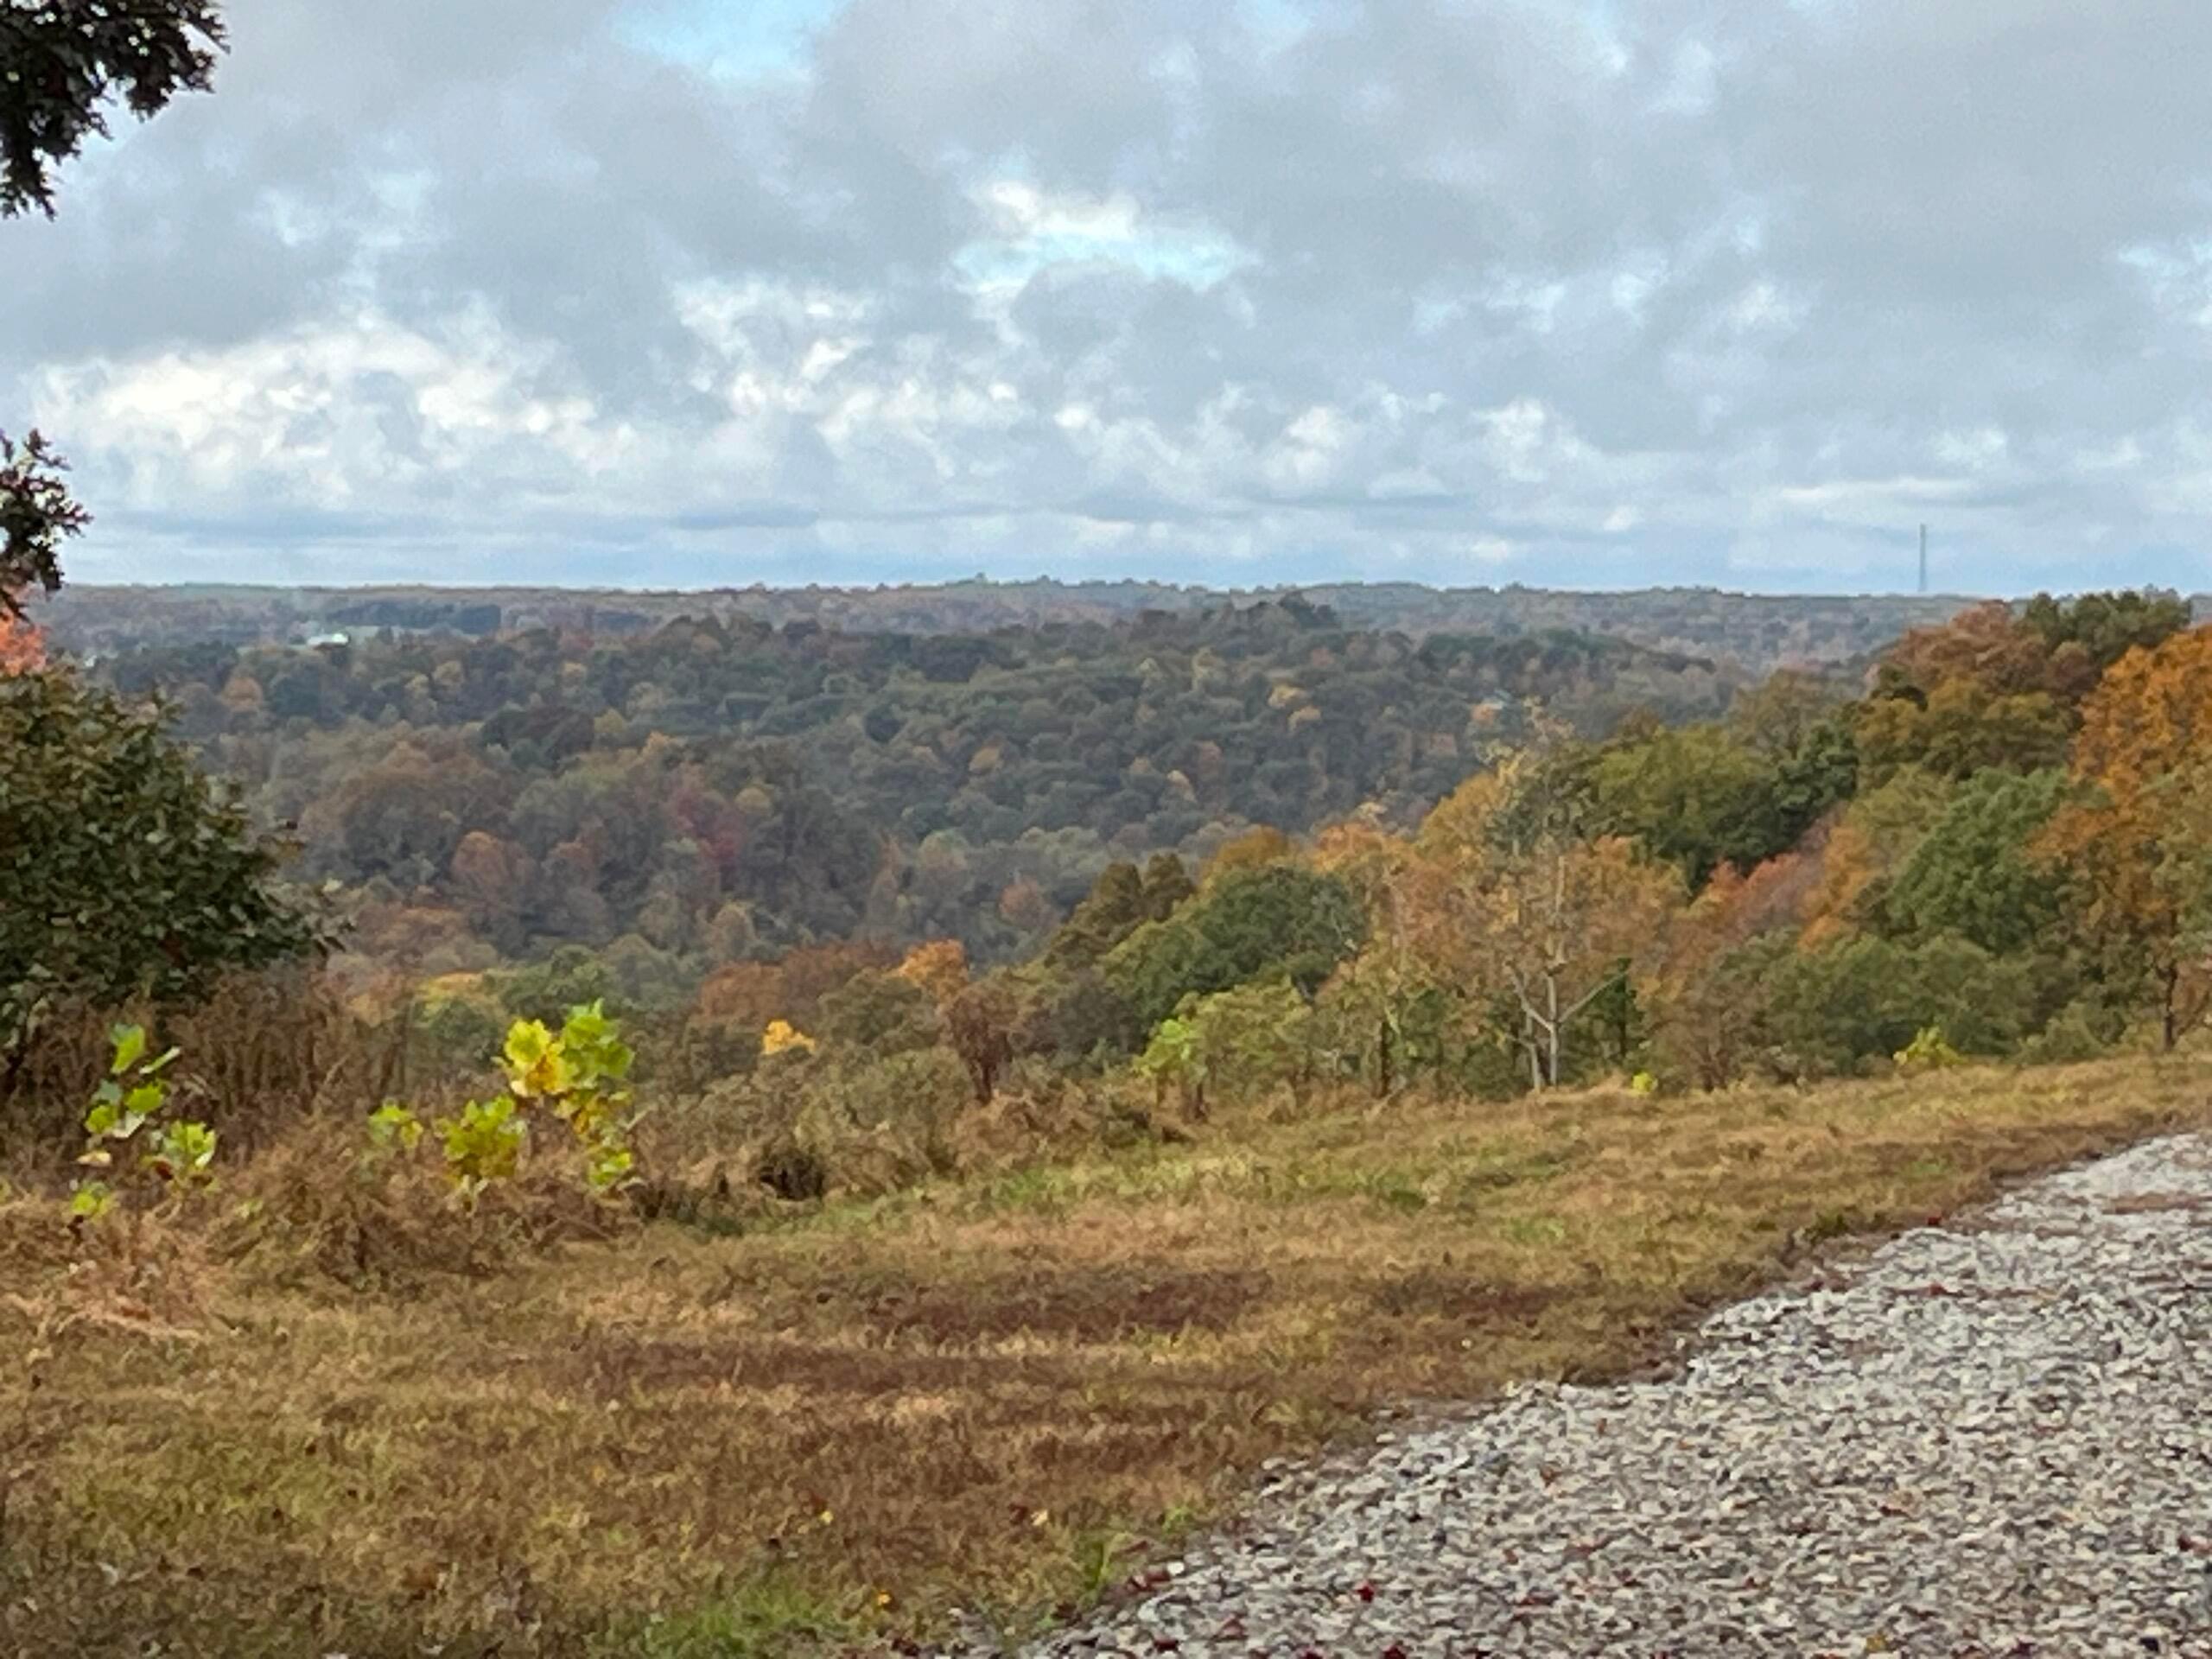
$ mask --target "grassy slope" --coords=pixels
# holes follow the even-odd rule
[[[2171,1126],[2205,1122],[2201,1065],[2135,1061],[1662,1102],[1607,1093],[1506,1106],[1405,1103],[1276,1125],[1211,1125],[1203,1143],[1090,1160],[824,1212],[761,1234],[716,1238],[663,1226],[480,1281],[447,1281],[411,1296],[259,1291],[214,1275],[201,1317],[166,1334],[120,1323],[30,1324],[47,1300],[28,1259],[0,1287],[0,1653],[124,1652],[158,1635],[170,1654],[400,1653],[441,1636],[447,1653],[779,1653],[804,1638],[920,1631],[956,1605],[1026,1618],[1117,1581],[1154,1538],[1219,1509],[1261,1459],[1313,1449],[1376,1406],[1408,1397],[1477,1396],[1514,1376],[1599,1375],[1636,1363],[1700,1304],[1751,1287],[1808,1240],[1913,1222],[1988,1193],[1995,1184]]]

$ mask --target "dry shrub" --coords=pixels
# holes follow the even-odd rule
[[[182,1049],[181,1078],[198,1088],[207,1103],[207,1121],[240,1151],[268,1145],[299,1121],[321,1111],[367,1113],[393,1086],[398,1035],[367,1025],[344,1007],[329,981],[319,970],[294,969],[227,976],[201,1004],[174,1014],[162,1023],[162,1037]]]
[[[678,1164],[641,1160],[646,1172],[628,1192],[638,1216],[645,1221],[668,1221],[715,1233],[741,1233],[775,1211],[786,1198],[807,1199],[826,1192],[826,1171],[817,1181],[806,1165],[792,1165],[779,1173],[763,1163],[759,1150],[748,1157],[703,1154]]]
[[[226,1156],[268,1145],[290,1125],[320,1110],[370,1111],[391,1084],[398,1036],[368,1025],[348,1012],[320,969],[297,966],[228,975],[195,1004],[116,1008],[70,1002],[48,1010],[17,1060],[0,1081],[0,1150],[51,1166],[74,1154],[87,1099],[107,1073],[111,1027],[119,1022],[144,1024],[160,1044],[183,1051],[171,1080],[189,1115],[208,1123],[222,1139]]]
[[[25,1197],[0,1199],[0,1285],[12,1289],[27,1286],[66,1268],[77,1254],[74,1236],[62,1205],[51,1198]]]
[[[1193,1132],[1173,1090],[1162,1090],[1157,1084],[1124,1071],[1100,1077],[1087,1092],[1090,1138],[1098,1144],[1113,1150],[1150,1143],[1179,1143],[1191,1141]]]
[[[794,1066],[780,1058],[764,1064],[755,1074],[728,1077],[697,1093],[658,1101],[635,1135],[641,1162],[652,1170],[666,1172],[738,1160],[789,1128],[798,1106],[796,1083],[788,1077]]]
[[[698,1095],[660,1103],[638,1135],[641,1165],[655,1173],[643,1206],[648,1214],[735,1230],[783,1203],[884,1194],[934,1179],[976,1176],[1084,1149],[1186,1140],[1188,1133],[1155,1103],[1151,1085],[1118,1075],[1078,1079],[1039,1058],[1020,1058],[1007,1070],[990,1101],[978,1104],[964,1067],[949,1049],[931,1047],[886,1057],[773,1056],[752,1075],[726,1079]]]
[[[810,1088],[797,1131],[802,1144],[823,1159],[837,1190],[862,1193],[886,1192],[929,1178],[956,1173],[960,1166],[955,1140],[957,1127],[975,1100],[964,1064],[948,1048],[933,1046],[887,1056],[836,1071]]]
[[[1024,1134],[1044,1145],[1072,1145],[1091,1137],[1096,1126],[1096,1081],[1081,1078],[1042,1056],[1025,1055],[1014,1059],[999,1079],[992,1098],[978,1116],[1007,1124],[1009,1132]]]
[[[164,1338],[188,1336],[201,1316],[212,1276],[200,1230],[209,1200],[200,1193],[173,1201],[149,1213],[112,1213],[94,1222],[74,1222],[59,1199],[32,1198],[0,1202],[0,1329],[18,1323],[27,1335],[29,1350],[47,1351],[73,1332],[118,1332]]]
[[[879,1194],[968,1169],[977,1111],[966,1068],[950,1049],[936,1046],[885,1056],[852,1054],[832,1058],[795,1053],[770,1057],[749,1077],[729,1079],[691,1100],[666,1103],[648,1121],[640,1145],[645,1161],[657,1167],[691,1172],[727,1192],[749,1185],[778,1199],[806,1200],[837,1194]]]
[[[75,1002],[49,1007],[0,1077],[0,1148],[19,1163],[52,1166],[73,1157],[82,1142],[82,1123],[90,1096],[107,1072],[111,1051],[108,1033],[121,1014]]]
[[[997,1171],[1099,1147],[1126,1145],[1173,1137],[1155,1116],[1153,1088],[1118,1074],[1090,1078],[1075,1077],[1037,1056],[1017,1058],[1001,1080],[990,1101],[963,1112],[950,1135],[958,1167],[964,1174]]]
[[[226,1213],[212,1233],[214,1253],[256,1281],[295,1285],[326,1281],[358,1288],[407,1288],[434,1274],[482,1275],[565,1241],[611,1238],[635,1224],[633,1210],[590,1193],[556,1124],[537,1126],[540,1139],[516,1179],[493,1183],[472,1208],[461,1205],[439,1166],[435,1142],[428,1139],[411,1154],[372,1148],[361,1120],[324,1114],[294,1125],[227,1180]]]

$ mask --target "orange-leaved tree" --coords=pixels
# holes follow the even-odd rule
[[[2115,964],[2137,965],[2147,973],[2168,1049],[2212,1008],[2212,915],[2205,882],[2212,864],[2212,812],[2196,809],[2208,800],[2207,773],[2212,772],[2212,627],[2173,635],[2154,649],[2132,651],[2112,665],[2086,703],[2071,764],[2081,793],[2054,817],[2043,844],[2072,865],[2084,895],[2084,922]]]
[[[45,656],[43,639],[37,629],[22,616],[0,613],[0,677],[30,672],[43,665]]]
[[[1669,1059],[1707,1090],[1723,1087],[1739,1076],[1759,1030],[1762,1001],[1745,978],[1758,965],[1745,962],[1745,949],[1766,938],[1794,944],[1816,899],[1823,873],[1818,849],[1788,853],[1764,861],[1746,875],[1724,864],[1697,898],[1674,919],[1658,976],[1662,998],[1661,1044]]]
[[[1916,766],[1948,777],[1961,777],[1988,766],[2041,766],[2062,760],[2072,721],[2066,690],[2081,683],[2082,652],[2056,651],[2044,633],[2024,625],[2004,602],[1993,601],[1968,608],[1942,626],[1912,630],[1882,656],[1867,696],[1859,706],[1853,726],[1862,767],[1877,782]]]
[[[940,1013],[950,1006],[969,982],[969,972],[964,948],[957,939],[938,939],[925,942],[911,949],[894,971],[897,976],[924,989]]]

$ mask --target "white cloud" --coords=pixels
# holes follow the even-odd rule
[[[1668,278],[1668,265],[1664,258],[1653,257],[1614,274],[1608,289],[1612,305],[1636,322],[1642,322],[1647,302]]]
[[[1556,413],[1538,399],[1523,397],[1496,409],[1484,411],[1478,419],[1486,435],[1484,446],[1501,474],[1518,483],[1541,485],[1551,481],[1559,468],[1575,467],[1589,459],[1592,453]]]
[[[1668,79],[1652,106],[1658,112],[1674,115],[1700,115],[1711,111],[1716,98],[1719,60],[1712,48],[1703,41],[1687,38],[1677,44],[1671,54]]]
[[[1250,256],[1215,228],[1186,216],[1148,213],[1127,190],[1095,197],[1074,191],[1047,191],[1023,180],[998,177],[971,190],[970,199],[988,224],[988,232],[962,245],[951,262],[961,280],[974,290],[999,298],[1017,291],[1039,273],[1057,266],[1100,264],[1123,268],[1150,280],[1172,281],[1199,291],[1212,289],[1250,261]]]
[[[456,318],[438,335],[410,328],[372,312],[323,327],[306,328],[221,350],[179,350],[118,363],[104,359],[47,368],[32,380],[32,406],[40,423],[55,430],[100,433],[104,483],[130,505],[180,511],[270,499],[302,505],[346,508],[432,479],[504,474],[509,485],[519,480],[512,461],[518,453],[537,452],[556,461],[577,484],[618,467],[632,435],[600,416],[590,398],[565,383],[550,352],[518,346],[479,312]],[[531,489],[544,487],[550,478],[527,477]]]
[[[448,575],[530,540],[533,575],[665,580],[775,569],[806,575],[1071,570],[1457,575],[1488,558],[1510,576],[1611,581],[1880,571],[1920,518],[1957,531],[1961,578],[2005,588],[2066,579],[2088,546],[2113,579],[2159,574],[2212,537],[2212,245],[2202,213],[2212,115],[2194,73],[2212,50],[2212,10],[2160,0],[2126,17],[2044,0],[2007,10],[1863,0],[1784,8],[1250,0],[1202,8],[1153,0],[771,0],[758,19],[687,0],[397,0],[363,9],[238,0],[219,92],[120,134],[70,170],[60,221],[0,225],[0,418],[48,426],[75,458],[101,523],[79,570],[149,576],[225,561],[238,534],[284,546],[310,575]],[[349,514],[342,544],[302,516]]]
[[[1776,283],[1764,279],[1752,283],[1739,293],[1728,310],[1730,326],[1738,333],[1792,329],[1802,320],[1807,308],[1802,302],[1791,300]]]
[[[1968,472],[1981,472],[1994,468],[2010,458],[2010,441],[2005,431],[1993,426],[1985,426],[1967,432],[1944,431],[1938,435],[1934,447],[1936,457],[1946,465]]]

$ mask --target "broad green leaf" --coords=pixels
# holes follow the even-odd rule
[[[73,1218],[90,1220],[99,1218],[111,1208],[114,1201],[113,1191],[105,1182],[87,1181],[79,1184],[73,1190],[68,1211]]]
[[[634,1155],[627,1147],[611,1146],[594,1147],[587,1160],[587,1179],[594,1189],[605,1191],[619,1184],[630,1173],[634,1166]]]
[[[582,1046],[591,1044],[611,1033],[612,1023],[605,1014],[603,1001],[572,1007],[566,1017],[562,1035],[564,1041]]]
[[[526,1071],[537,1064],[551,1049],[555,1041],[553,1034],[541,1021],[515,1021],[510,1027],[505,1042],[504,1053],[507,1066],[513,1071]]]
[[[134,1025],[117,1025],[110,1033],[114,1052],[110,1075],[118,1077],[129,1071],[144,1053],[148,1044],[148,1035],[143,1027]]]
[[[204,1176],[213,1163],[217,1147],[217,1135],[203,1123],[189,1122],[168,1126],[153,1151],[145,1160],[146,1166],[165,1179],[174,1181],[194,1180]]]

